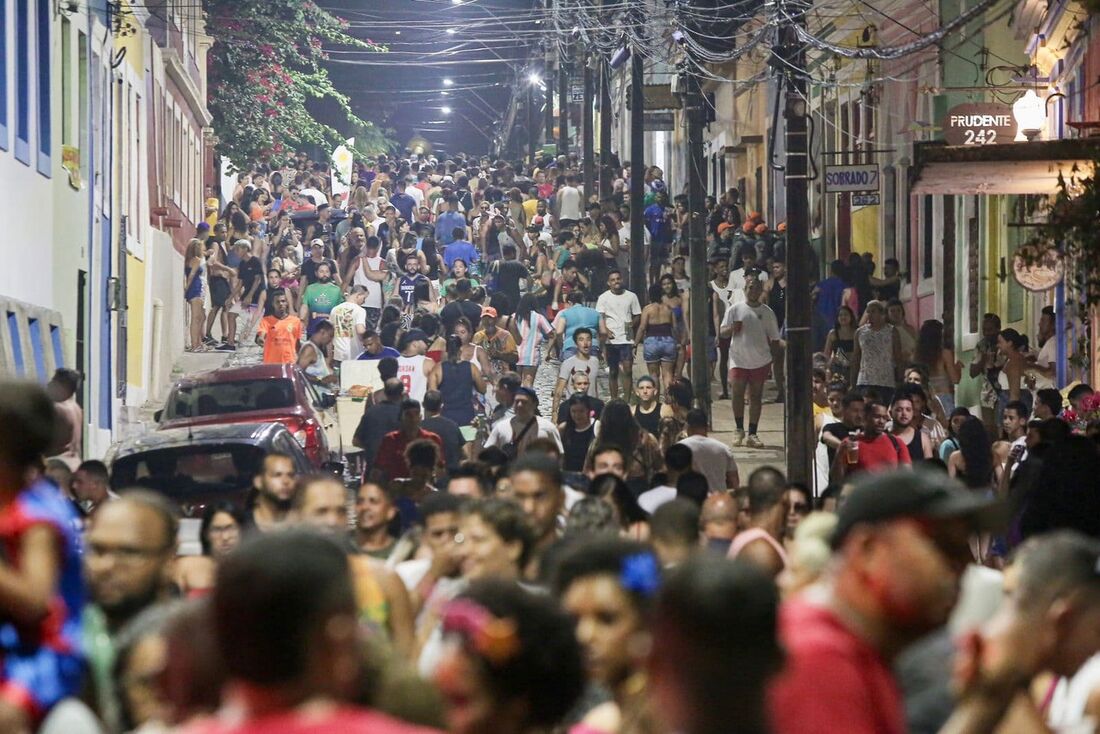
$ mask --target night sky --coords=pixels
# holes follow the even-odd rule
[[[489,136],[499,130],[498,121],[505,115],[514,79],[526,77],[526,64],[541,35],[542,26],[534,22],[542,13],[533,0],[441,0],[327,0],[321,4],[351,22],[350,33],[389,46],[389,53],[333,50],[328,68],[335,87],[350,97],[353,110],[363,118],[393,130],[393,136],[403,148],[416,133],[430,141],[436,153],[462,151],[479,154],[489,150]]]

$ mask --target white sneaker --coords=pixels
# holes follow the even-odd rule
[[[735,430],[732,445],[736,447],[740,447],[744,445],[745,441],[745,432],[742,430]]]
[[[759,449],[764,448],[764,444],[760,438],[755,434],[750,434],[745,441],[744,444],[747,447]]]

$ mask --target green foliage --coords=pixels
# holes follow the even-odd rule
[[[1029,260],[1040,260],[1052,247],[1063,257],[1067,265],[1067,286],[1078,292],[1080,302],[1087,307],[1100,305],[1100,158],[1083,167],[1074,164],[1068,176],[1059,174],[1057,191],[1045,206],[1046,222],[1039,225],[1036,236],[1028,245]]]
[[[217,139],[216,153],[229,159],[237,169],[245,169],[259,162],[281,165],[299,148],[316,144],[327,152],[354,134],[358,153],[370,155],[386,151],[393,145],[382,130],[352,113],[348,98],[334,87],[323,64],[328,57],[324,46],[338,46],[385,51],[383,47],[348,35],[346,22],[308,0],[204,0],[208,31],[215,40],[208,57],[209,106]],[[313,101],[325,101],[347,118],[342,132],[319,120],[308,108]]]

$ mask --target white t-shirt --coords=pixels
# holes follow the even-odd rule
[[[747,281],[744,268],[738,268],[730,273],[728,281],[728,287],[731,291],[729,305],[746,302],[745,287]],[[758,278],[762,283],[767,281],[768,278],[765,272],[760,272]]]
[[[647,513],[651,514],[662,505],[672,501],[677,497],[677,488],[666,485],[662,485],[653,488],[641,494],[638,498],[638,505]]]
[[[364,350],[362,343],[358,335],[357,327],[366,327],[366,313],[365,308],[351,301],[346,301],[333,308],[330,314],[330,319],[334,328],[334,335],[332,343],[333,351],[333,359],[337,361],[356,360]]]
[[[690,435],[678,442],[692,450],[692,468],[706,477],[710,492],[726,491],[726,473],[739,470],[732,449],[721,441],[708,436]]]
[[[383,305],[383,294],[382,283],[367,278],[364,262],[368,264],[371,270],[379,270],[383,261],[382,256],[370,257],[364,254],[360,265],[353,275],[353,285],[363,285],[367,290],[367,295],[363,305],[370,308],[381,309]]]
[[[404,189],[404,193],[414,199],[417,207],[424,206],[424,194],[422,190],[414,185],[409,185]]]
[[[588,375],[590,380],[587,395],[598,398],[597,381],[597,375],[599,364],[598,359],[591,356],[586,360],[580,360],[576,354],[563,361],[559,369],[559,378],[565,380],[566,390],[572,393],[571,378],[574,373],[580,372]]]
[[[564,186],[559,190],[560,206],[559,219],[574,220],[580,220],[583,216],[581,209],[581,193],[578,188],[570,186]]]
[[[415,400],[422,401],[428,385],[427,375],[424,370],[425,356],[421,355],[407,357],[403,356],[398,357],[398,370],[397,377],[403,384],[408,397]]]
[[[1057,359],[1057,352],[1056,337],[1049,337],[1040,349],[1037,355],[1036,362],[1037,366],[1048,368],[1054,365]],[[1036,390],[1043,389],[1054,388],[1055,384],[1053,378],[1036,373],[1035,386]]]
[[[524,443],[535,438],[552,438],[558,446],[559,451],[563,451],[560,434],[556,426],[549,420],[540,416],[535,416],[536,424],[524,438]],[[502,447],[512,442],[513,438],[512,420],[500,420],[493,425],[484,445]]]
[[[634,316],[640,316],[641,310],[638,298],[633,292],[625,290],[617,295],[608,290],[599,296],[596,306],[597,312],[603,316],[613,344],[633,344],[632,333],[632,321]]]
[[[727,369],[735,367],[746,369],[756,369],[770,364],[772,360],[771,341],[779,340],[779,331],[775,315],[767,305],[762,304],[752,307],[743,302],[732,304],[726,313],[720,326],[724,329],[739,321],[743,324],[741,332],[732,334]]]

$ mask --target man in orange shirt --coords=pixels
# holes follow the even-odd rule
[[[257,328],[256,343],[264,346],[263,363],[295,363],[297,356],[298,345],[302,338],[302,322],[298,317],[290,313],[289,302],[285,291],[275,291],[272,297],[272,306],[273,314],[263,318]]]

